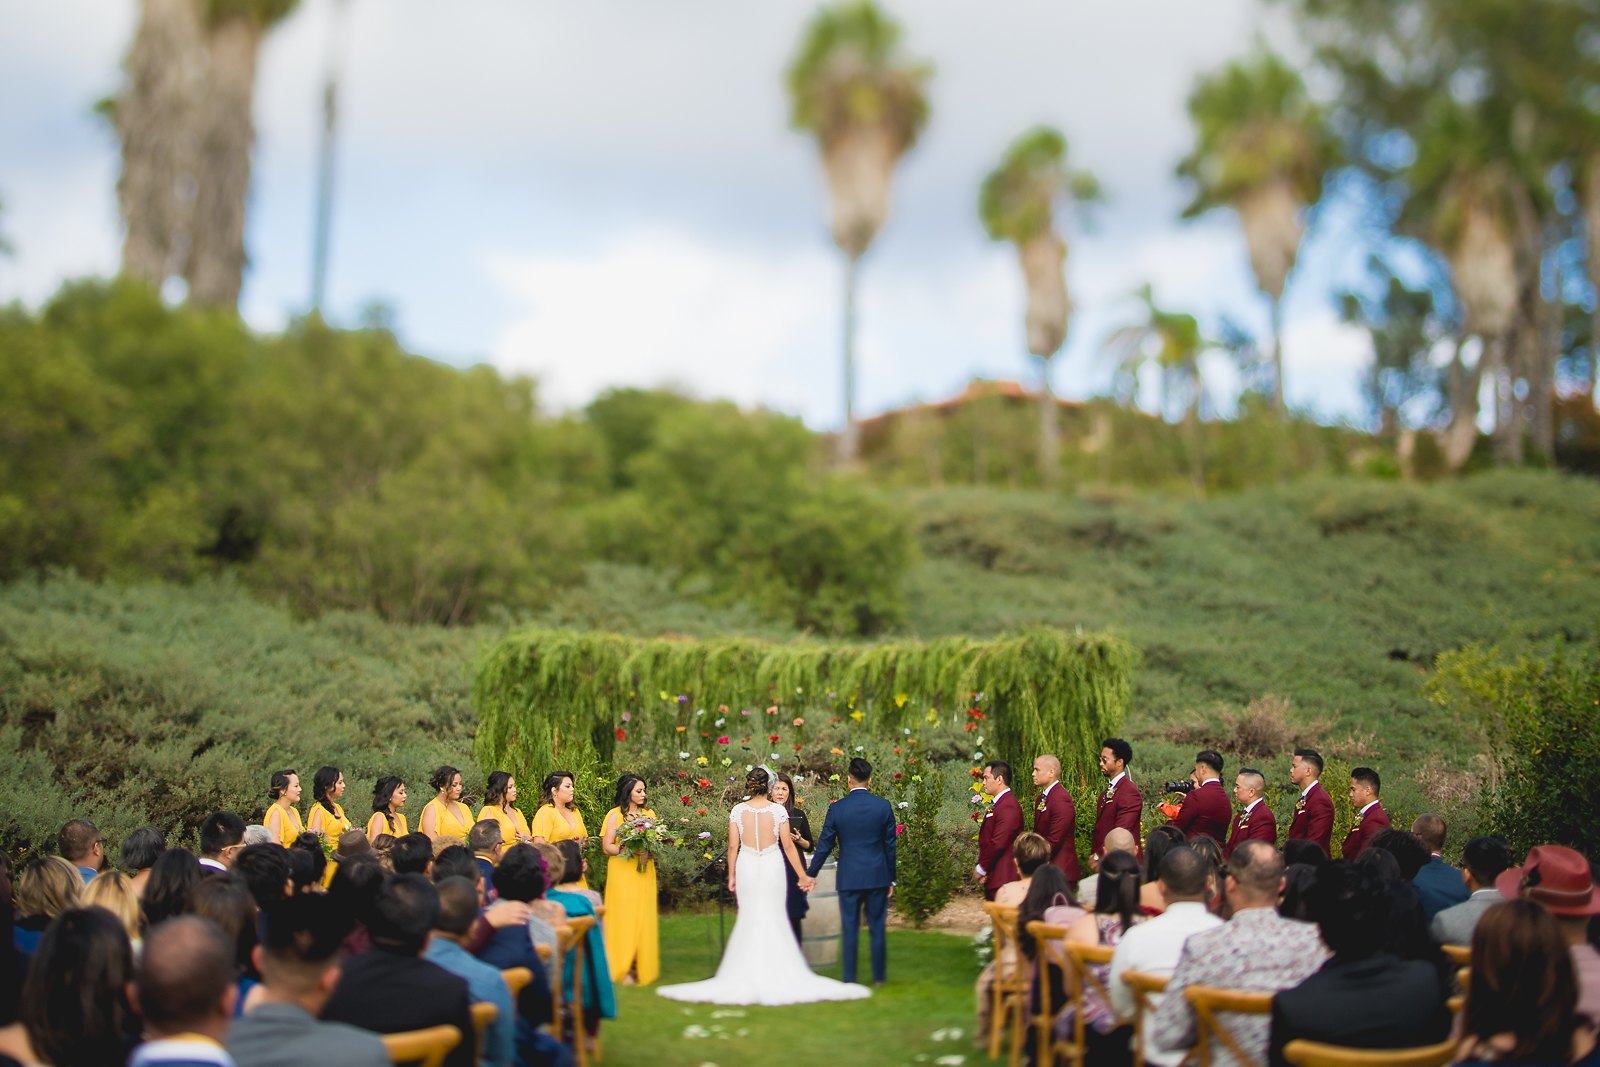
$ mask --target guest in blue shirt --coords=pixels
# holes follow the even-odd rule
[[[552,992],[545,969],[533,945],[529,927],[520,925],[493,927],[489,942],[476,953],[481,961],[500,970],[526,966],[532,974],[532,979],[519,995],[517,1003],[516,1046],[516,1067],[570,1067],[574,1063],[573,1050],[539,1027],[554,1022]],[[503,901],[527,903],[545,894],[546,882],[543,861],[538,851],[531,845],[519,844],[506,851],[494,874],[494,885]]]
[[[473,957],[462,945],[478,914],[478,893],[473,884],[463,877],[450,876],[437,883],[440,909],[424,958],[465,979],[473,1003],[486,1002],[493,1004],[497,1011],[496,1019],[488,1025],[480,1052],[480,1062],[486,1067],[512,1067],[514,1056],[514,1036],[515,1022],[509,990],[498,968]]]
[[[1440,911],[1466,901],[1470,895],[1462,871],[1444,861],[1442,855],[1446,837],[1446,823],[1436,814],[1427,813],[1416,817],[1411,830],[1421,841],[1430,854],[1429,859],[1412,879],[1421,901],[1426,919],[1430,922]]]

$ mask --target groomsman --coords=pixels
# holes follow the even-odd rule
[[[1225,858],[1230,858],[1237,847],[1247,840],[1260,840],[1276,848],[1276,819],[1269,806],[1264,803],[1265,776],[1261,771],[1249,767],[1240,769],[1233,791],[1234,798],[1243,807],[1233,818],[1224,852]]]
[[[1355,860],[1377,833],[1390,828],[1390,818],[1379,803],[1380,779],[1376,770],[1365,767],[1357,767],[1351,772],[1350,797],[1352,807],[1356,809],[1356,822],[1343,841],[1342,856],[1345,860]]]
[[[1190,839],[1198,835],[1209,836],[1220,845],[1225,843],[1231,812],[1231,808],[1220,779],[1224,759],[1217,751],[1206,749],[1197,753],[1191,780],[1195,787],[1186,794],[1178,813],[1169,821]]]
[[[995,760],[984,765],[982,777],[983,792],[993,798],[989,811],[985,813],[980,827],[978,864],[974,869],[974,879],[984,882],[986,900],[993,900],[997,889],[1020,878],[1012,852],[1012,845],[1024,828],[1020,803],[1010,789],[1012,770],[1007,761]]]
[[[1308,840],[1316,842],[1330,858],[1334,810],[1331,798],[1319,782],[1324,760],[1316,751],[1308,748],[1297,748],[1294,752],[1290,772],[1291,782],[1301,789],[1294,811],[1288,836],[1288,840]]]
[[[1057,756],[1048,754],[1039,756],[1033,763],[1032,781],[1041,790],[1036,804],[1033,831],[1049,841],[1051,852],[1050,863],[1062,871],[1075,892],[1081,874],[1076,847],[1076,826],[1075,805],[1069,792],[1060,782],[1061,765]]]
[[[1091,842],[1090,866],[1098,870],[1099,861],[1104,852],[1106,835],[1114,828],[1120,827],[1129,831],[1134,838],[1136,855],[1142,857],[1142,842],[1140,820],[1143,807],[1143,796],[1126,772],[1132,758],[1131,744],[1120,738],[1108,738],[1103,743],[1099,759],[1100,772],[1108,779],[1107,787],[1097,796],[1096,820]]]

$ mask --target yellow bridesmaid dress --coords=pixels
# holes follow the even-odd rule
[[[270,817],[273,808],[278,808],[280,813],[277,823],[277,831],[280,843],[283,847],[288,848],[305,831],[303,821],[297,809],[291,806],[285,809],[280,807],[275,803],[269,807],[267,818]]]
[[[608,856],[605,891],[605,916],[602,928],[612,979],[619,983],[631,971],[636,971],[639,985],[648,985],[656,981],[660,974],[656,864],[652,858],[640,872],[636,858]],[[605,817],[601,836],[620,826],[623,817],[619,808],[613,808]],[[656,819],[654,811],[646,809],[640,814],[651,819]]]
[[[500,825],[502,845],[507,848],[519,842],[519,835],[532,836],[526,817],[514,806],[508,815],[499,805],[491,805],[485,804],[476,816],[479,822],[492,819]]]
[[[471,825],[470,809],[458,802],[454,804],[446,803],[441,797],[436,797],[424,807],[424,814],[429,808],[436,812],[436,837],[449,837],[458,839],[465,845]]]
[[[331,811],[320,802],[313,805],[308,816],[308,829],[312,832],[320,832],[330,846],[337,846],[339,837],[353,826],[343,813],[342,806],[334,802]]]
[[[565,818],[557,812],[553,805],[545,804],[538,809],[530,826],[530,836],[543,839],[551,844],[570,839],[581,839],[589,837],[581,812],[574,808],[570,809],[574,820],[570,825]],[[588,888],[586,880],[581,877],[576,881],[582,888]]]
[[[390,828],[384,812],[379,811],[373,813],[367,825],[366,832],[370,842],[383,834],[389,834],[397,838],[405,836],[409,832],[406,816],[402,813],[398,812],[394,814],[394,829]]]

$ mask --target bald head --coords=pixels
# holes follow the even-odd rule
[[[1235,883],[1234,900],[1237,907],[1276,906],[1281,888],[1285,869],[1284,856],[1272,845],[1264,841],[1254,840],[1241,843],[1229,857],[1228,870]]]
[[[1059,780],[1061,772],[1061,762],[1055,755],[1045,754],[1036,758],[1033,764],[1032,773],[1032,780],[1036,786],[1045,787]]]
[[[191,1031],[206,1033],[219,1029],[225,1030],[232,1013],[236,993],[234,947],[215,923],[197,916],[180,916],[158,924],[145,937],[136,984],[139,1008],[150,1031],[158,1036]]]
[[[1136,849],[1136,842],[1131,832],[1122,827],[1115,827],[1107,833],[1104,842],[1104,853],[1119,851],[1134,853]]]

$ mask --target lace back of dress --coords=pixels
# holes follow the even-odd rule
[[[738,827],[742,846],[760,852],[766,852],[778,844],[776,833],[776,812],[784,810],[775,806],[758,810],[742,803],[734,809],[735,823]]]

